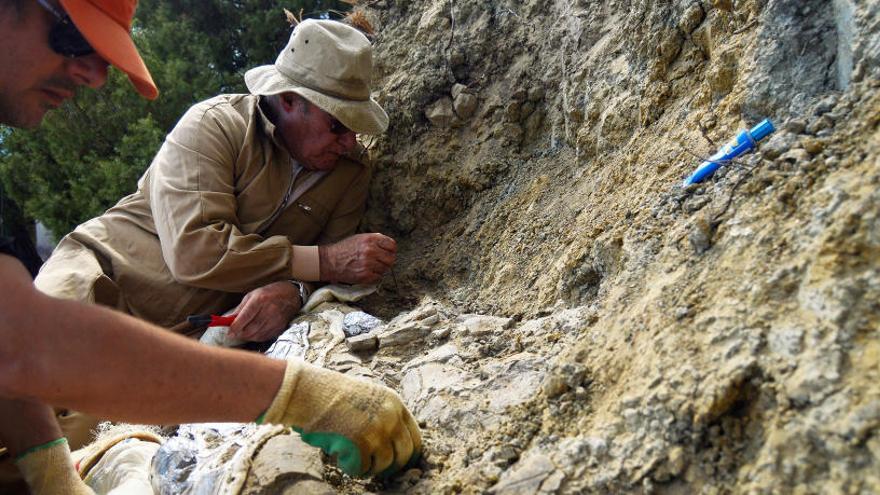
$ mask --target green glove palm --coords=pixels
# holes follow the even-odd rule
[[[380,474],[391,474],[417,458],[421,450],[421,436],[417,424],[396,393],[386,387],[297,361],[289,361],[282,385],[264,417],[264,422],[292,426],[301,434],[304,441],[323,450],[329,455],[336,456],[340,468],[349,475]]]

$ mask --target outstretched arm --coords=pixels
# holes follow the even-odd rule
[[[388,388],[295,361],[285,362],[241,351],[209,347],[109,309],[48,297],[35,290],[24,267],[11,257],[0,254],[0,277],[5,283],[6,292],[0,301],[0,398],[64,406],[110,419],[132,423],[172,424],[194,422],[250,422],[262,416],[265,421],[299,428],[305,441],[337,456],[341,467],[351,475],[374,474],[402,468],[421,452],[421,439],[418,427],[398,395]]]
[[[4,296],[0,300],[0,396],[68,407],[115,420],[137,423],[167,424],[203,421],[252,421],[268,407],[281,383],[286,363],[247,352],[208,347],[128,316],[104,308],[51,298],[34,290],[28,273],[15,259],[0,255],[0,279],[4,280]]]

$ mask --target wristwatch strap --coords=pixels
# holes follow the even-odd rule
[[[297,287],[301,301],[300,311],[305,306],[311,294],[311,292],[307,286],[303,282],[296,280],[291,279],[287,280],[296,287]]]

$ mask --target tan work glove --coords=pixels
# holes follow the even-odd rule
[[[33,448],[18,457],[15,462],[21,472],[33,495],[94,495],[93,491],[83,482],[75,468],[71,457],[67,439],[63,437],[54,441]]]
[[[336,456],[339,467],[349,475],[358,476],[368,474],[390,475],[417,459],[421,451],[421,436],[418,426],[398,395],[389,388],[294,360],[289,360],[281,388],[263,417],[263,422],[291,426],[300,433],[306,443],[320,448],[329,455]]]

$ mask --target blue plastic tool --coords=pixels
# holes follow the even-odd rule
[[[718,168],[728,163],[735,158],[743,154],[751,151],[756,147],[757,143],[775,131],[773,124],[769,119],[765,119],[750,130],[743,130],[737,135],[736,139],[726,144],[717,152],[699,166],[684,182],[684,186],[701,182],[711,176]]]

